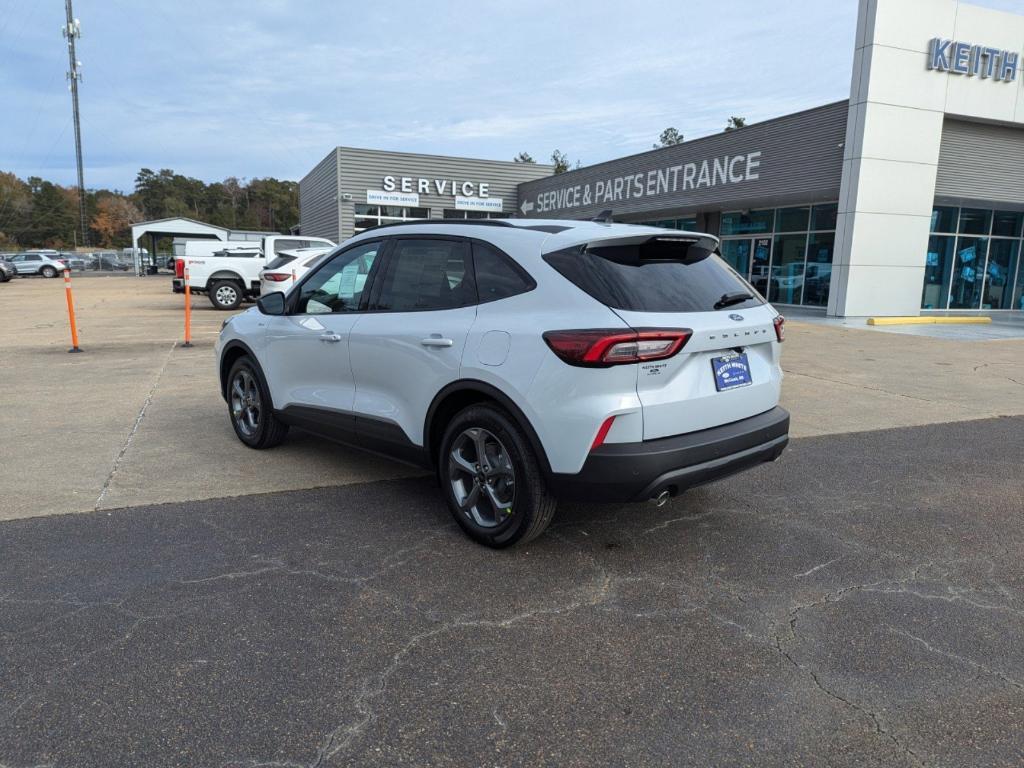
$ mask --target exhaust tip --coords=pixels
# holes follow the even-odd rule
[[[670,492],[667,489],[662,491],[657,495],[651,498],[650,501],[657,507],[661,507],[665,505],[671,496]]]

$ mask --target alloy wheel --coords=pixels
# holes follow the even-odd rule
[[[258,385],[252,373],[247,370],[239,370],[232,381],[230,390],[231,396],[231,410],[233,419],[240,432],[247,437],[253,437],[259,429],[261,413],[261,400]]]
[[[216,290],[215,295],[217,302],[223,306],[229,306],[235,303],[237,299],[237,290],[230,286],[221,286]]]
[[[486,429],[476,427],[465,430],[456,437],[452,443],[448,459],[448,474],[450,484],[460,511],[481,528],[495,528],[503,524],[511,517],[515,498],[515,472],[508,451],[499,439]]]

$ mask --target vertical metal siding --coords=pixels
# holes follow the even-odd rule
[[[518,184],[551,175],[553,168],[547,165],[393,152],[345,147],[338,147],[340,186],[342,237],[351,236],[354,227],[355,205],[366,203],[366,190],[383,190],[383,178],[387,176],[453,180],[460,183],[464,181],[489,183],[489,197],[502,199],[504,212],[512,216],[516,209]],[[455,209],[454,194],[424,194],[419,195],[421,207],[429,208],[431,218],[441,219],[444,209]],[[345,195],[352,195],[350,200],[343,199]]]
[[[302,235],[327,238],[340,243],[338,200],[337,151],[333,150],[299,182],[300,230]]]
[[[944,122],[936,186],[936,196],[941,197],[1020,205],[1024,205],[1024,129],[948,119]]]
[[[674,212],[689,212],[838,199],[842,172],[843,145],[847,127],[848,101],[842,101],[723,133],[607,162],[521,185],[519,200],[539,205],[538,194],[589,185],[593,193],[596,183],[625,176],[648,173],[690,163],[713,162],[715,158],[761,152],[757,179],[711,185],[695,189],[677,190],[613,201],[595,200],[590,204],[545,211],[534,210],[527,215],[537,217],[591,218],[603,210],[612,209],[615,217],[627,220]]]

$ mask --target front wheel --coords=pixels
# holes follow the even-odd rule
[[[281,443],[287,435],[288,425],[283,423],[274,415],[268,391],[257,372],[255,363],[246,355],[234,363],[228,375],[228,397],[229,415],[237,437],[247,446],[257,449],[271,448]]]
[[[457,523],[474,541],[493,548],[503,548],[525,543],[537,537],[547,528],[555,512],[556,503],[546,486],[534,452],[522,429],[506,412],[490,405],[474,405],[460,412],[447,427],[441,445],[438,463],[439,478],[450,510]]]
[[[46,278],[53,278],[57,277],[58,273],[56,269],[51,266],[44,266],[41,270],[41,275]]]
[[[236,282],[229,280],[222,280],[214,283],[209,290],[209,298],[214,307],[219,310],[234,310],[242,303],[243,295],[242,290]]]

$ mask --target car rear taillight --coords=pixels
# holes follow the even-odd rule
[[[773,323],[777,339],[780,343],[785,340],[785,319],[783,315],[779,315],[774,318]]]
[[[290,279],[291,275],[284,273],[264,273],[261,278],[267,280],[274,282],[283,282]]]
[[[184,259],[175,259],[175,278],[184,278]]]
[[[586,367],[605,367],[622,364],[629,364],[670,358],[681,349],[692,335],[692,331],[688,329],[638,329],[629,331],[613,330],[574,330],[550,331],[543,334],[544,340],[557,356],[570,365]]]

